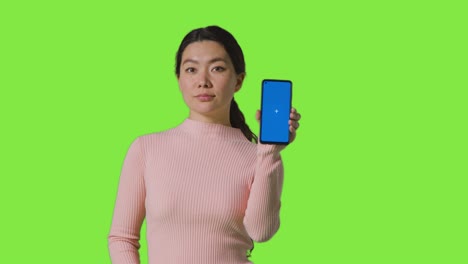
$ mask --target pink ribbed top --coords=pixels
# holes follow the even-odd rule
[[[279,228],[280,199],[283,181],[283,166],[279,152],[282,147],[271,145],[255,144],[248,141],[239,129],[217,124],[213,124],[187,119],[180,125],[167,131],[145,135],[138,138],[131,144],[125,159],[122,170],[111,229],[108,237],[110,254],[113,264],[121,264],[140,263],[138,251],[141,225],[146,216],[147,230],[148,259],[150,264],[240,264],[251,263],[246,256],[246,252],[252,247],[251,237],[254,241],[262,242],[271,238]]]

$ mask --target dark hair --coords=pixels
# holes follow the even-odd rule
[[[224,29],[218,26],[207,26],[209,27],[195,29],[191,31],[183,38],[176,55],[176,63],[175,72],[178,78],[179,76],[182,57],[183,52],[189,44],[199,41],[207,40],[214,41],[222,45],[232,61],[236,74],[245,73],[245,62],[242,50],[233,35]],[[230,111],[230,122],[233,127],[240,129],[246,138],[250,141],[258,142],[258,138],[250,129],[246,122],[243,114],[239,108],[233,97],[231,102]]]

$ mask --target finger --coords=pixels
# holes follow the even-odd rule
[[[290,142],[292,142],[296,136],[296,129],[292,126],[289,127],[290,135]]]
[[[297,130],[299,127],[299,122],[298,122],[294,120],[289,120],[289,122],[288,122],[290,126],[291,126],[295,129]]]
[[[296,119],[298,122],[301,118],[301,114],[300,113],[296,113]]]
[[[298,121],[300,120],[301,116],[299,113],[291,113],[290,115],[290,119]]]
[[[258,122],[260,121],[261,113],[261,112],[262,111],[258,110],[257,109],[255,117]]]
[[[291,118],[288,122],[289,125],[296,127],[296,125],[297,121],[292,119]]]
[[[296,131],[299,126],[299,123],[297,122],[300,118],[300,116],[297,112],[297,110],[293,107],[292,109],[291,107],[290,118],[289,122],[290,139],[289,143],[292,143],[295,139],[296,135]]]

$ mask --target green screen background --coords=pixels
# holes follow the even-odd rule
[[[0,174],[1,231],[0,263],[109,263],[107,240],[122,162],[129,145],[137,136],[174,127],[187,116],[187,109],[182,100],[173,71],[175,52],[183,36],[193,28],[216,24],[228,29],[237,39],[244,51],[247,65],[247,78],[236,98],[251,127],[259,131],[254,115],[259,106],[261,80],[265,78],[290,79],[294,84],[293,104],[303,116],[297,140],[282,153],[286,170],[281,212],[282,224],[276,236],[266,243],[256,244],[252,260],[258,263],[468,263],[467,200],[467,74],[466,5],[461,1],[176,1],[25,1],[13,3],[3,0],[0,4],[0,61],[1,159]],[[141,255],[146,264],[146,245],[143,233]]]

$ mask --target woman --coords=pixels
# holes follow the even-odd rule
[[[250,263],[246,254],[253,246],[253,241],[261,242],[270,239],[279,228],[280,198],[283,180],[283,168],[280,153],[284,146],[256,144],[257,139],[245,122],[244,117],[233,98],[234,94],[241,88],[245,75],[245,64],[242,51],[232,35],[220,27],[212,26],[193,30],[183,39],[176,56],[176,75],[185,102],[190,110],[189,117],[178,126],[172,129],[139,137],[131,145],[124,161],[109,239],[109,247],[112,263],[139,263],[140,229],[145,216],[147,223],[148,258],[150,264],[193,263],[208,264],[231,263],[235,264]],[[293,108],[290,115],[290,139],[294,140],[300,114]],[[256,116],[258,121],[261,113],[257,111]]]

